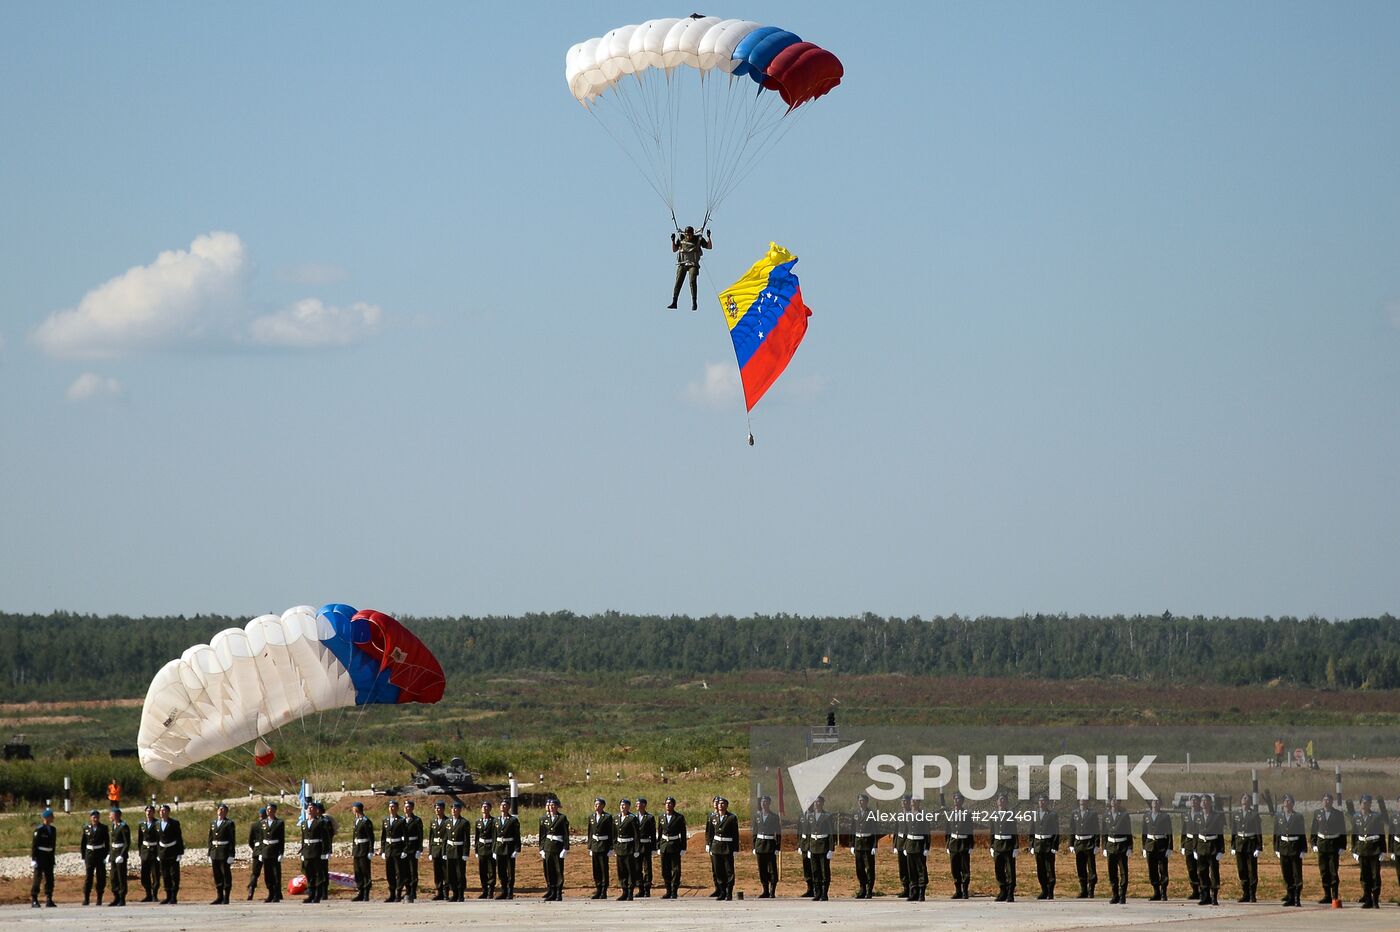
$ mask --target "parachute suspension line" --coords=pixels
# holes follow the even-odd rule
[[[785,114],[759,131],[761,138],[751,157],[747,159],[738,173],[721,194],[721,201],[740,186],[762,162],[764,157],[773,149],[777,147],[807,111],[806,107],[800,107],[789,114]]]
[[[667,207],[674,217],[674,205],[661,190],[651,176],[605,120],[593,109],[589,107],[589,112],[634,166],[647,184]]]
[[[626,88],[626,82],[619,82],[614,88],[614,98],[622,115],[631,125],[641,150],[651,165],[649,179],[668,207],[673,207],[673,197],[665,189],[664,155],[661,151],[659,132],[654,122],[649,127],[644,123],[642,115],[638,112],[645,100],[644,94],[638,91],[639,101],[634,101]],[[637,79],[638,88],[644,88],[641,77]]]

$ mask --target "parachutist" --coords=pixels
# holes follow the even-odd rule
[[[692,310],[698,310],[698,275],[703,250],[714,248],[710,232],[706,230],[703,237],[697,234],[694,226],[688,226],[679,235],[671,233],[671,248],[677,255],[676,275],[672,300],[667,308],[676,310],[678,298],[685,278],[689,274],[690,289],[692,297]]]
[[[748,445],[752,447],[755,445],[755,440],[753,434],[750,432],[748,435]]]

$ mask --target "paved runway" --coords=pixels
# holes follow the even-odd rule
[[[175,906],[133,905],[123,908],[66,906],[39,910],[16,906],[0,907],[0,926],[10,929],[165,930],[229,925],[244,930],[336,929],[340,932],[364,932],[393,928],[444,929],[468,923],[475,929],[574,928],[585,926],[592,930],[727,930],[811,929],[819,925],[861,925],[882,930],[1002,930],[1011,927],[1028,932],[1097,928],[1138,929],[1161,926],[1236,932],[1301,932],[1317,928],[1376,931],[1400,929],[1400,907],[1364,911],[1351,905],[1339,911],[1316,905],[1290,909],[1270,904],[1232,904],[1211,908],[1178,903],[1111,905],[1101,899],[1087,903],[1068,900],[1006,904],[984,901],[907,903],[899,900],[809,902],[799,899],[718,903],[705,900],[597,902],[579,898],[551,904],[534,899],[446,904],[423,901],[416,904],[348,903],[305,905],[297,901],[274,904],[246,904],[215,908],[204,904]]]

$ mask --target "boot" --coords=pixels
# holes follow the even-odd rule
[[[999,888],[999,892],[994,902],[1006,902],[1006,888],[1003,883]]]
[[[806,891],[800,895],[804,898],[811,898],[814,894],[812,881],[808,880],[806,883]]]
[[[1212,888],[1210,895],[1210,905],[1215,906],[1219,906],[1218,893],[1218,888]]]
[[[56,908],[56,904],[51,897],[47,897],[44,905],[47,908]]]
[[[1047,896],[1046,898],[1049,900],[1054,900],[1054,895],[1055,883],[1053,882],[1048,885]]]
[[[1091,881],[1088,886],[1088,898],[1092,899],[1095,898],[1096,881]]]
[[[926,897],[926,886],[920,885],[918,888],[917,901],[924,902]]]
[[[1081,882],[1080,887],[1080,892],[1076,898],[1089,898],[1089,894],[1087,885]]]
[[[1191,890],[1189,898],[1192,900],[1199,900],[1201,895],[1200,885],[1194,881],[1191,886]]]
[[[483,887],[482,892],[478,895],[477,899],[486,899],[490,898],[490,891],[488,887]]]
[[[40,904],[36,896],[31,898],[31,904],[32,908],[40,908]]]
[[[900,897],[908,900],[910,893],[910,887],[907,882],[902,885]]]
[[[1008,887],[1007,896],[1005,902],[1009,903],[1014,902],[1014,898],[1015,888],[1013,884]]]
[[[246,899],[248,902],[254,900],[255,888],[249,886],[248,893]]]
[[[734,885],[734,881],[732,880],[728,882],[724,899],[732,901],[734,898],[733,893]],[[823,899],[826,899],[825,892],[825,887],[823,887]]]

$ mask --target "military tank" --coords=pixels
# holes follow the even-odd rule
[[[455,757],[445,764],[438,758],[430,755],[425,763],[421,763],[401,750],[399,754],[415,768],[411,783],[398,789],[397,794],[424,795],[449,795],[493,792],[509,788],[504,784],[485,784],[478,782],[461,757]]]

